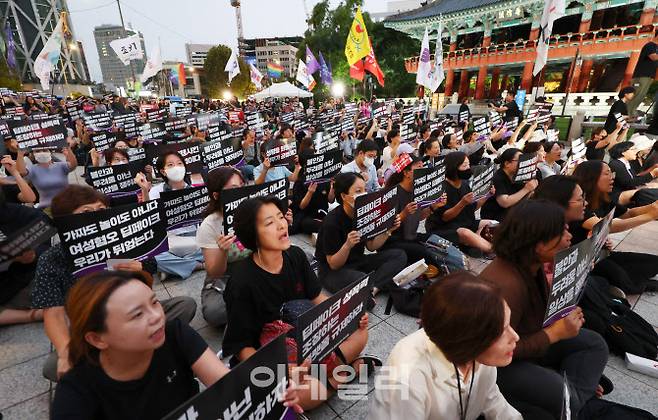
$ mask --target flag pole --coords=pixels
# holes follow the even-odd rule
[[[563,117],[566,109],[566,106],[570,92],[574,74],[576,66],[578,65],[578,61],[580,60],[580,56],[579,47],[578,47],[573,61],[572,61],[568,75],[567,82],[565,90],[565,96],[561,114]]]
[[[126,38],[127,36],[122,10],[120,0],[116,0],[120,18],[122,28],[123,32],[123,37]],[[135,94],[136,90],[136,80],[134,68],[132,61],[133,60],[129,60],[133,85],[133,91]],[[140,42],[141,44],[141,40],[140,38]]]

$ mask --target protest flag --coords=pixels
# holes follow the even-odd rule
[[[419,56],[419,62],[416,77],[416,84],[430,88],[430,79],[429,77],[432,70],[430,62],[430,55],[429,40],[428,31],[426,27],[425,29],[424,36],[422,41],[421,48]]]
[[[185,86],[186,84],[186,79],[185,68],[183,63],[179,63],[178,66],[178,77],[179,85],[181,86]]]
[[[268,71],[268,75],[273,78],[280,78],[282,74],[283,70],[283,66],[275,62],[268,62],[267,67]]]
[[[48,90],[50,85],[49,86],[50,73],[55,67],[60,57],[61,49],[64,38],[64,25],[65,15],[63,12],[58,22],[40,53],[38,55],[34,62],[34,73],[39,79],[43,90]]]
[[[445,78],[444,70],[443,65],[443,51],[441,38],[442,26],[443,25],[439,24],[435,54],[434,63],[430,77],[430,84],[429,88],[432,93],[436,91],[439,87]]]
[[[384,76],[383,72],[379,66],[375,56],[374,50],[372,47],[371,42],[369,39],[370,46],[370,52],[365,59],[365,64],[364,68],[376,77],[379,84],[383,87],[384,85]]]
[[[128,65],[131,60],[143,58],[143,53],[139,36],[138,33],[125,38],[117,39],[110,42],[110,45],[120,60],[124,65]]]
[[[228,72],[228,83],[230,84],[233,78],[240,74],[240,70],[238,60],[237,54],[235,49],[232,49],[229,59],[226,64],[224,71]]]
[[[360,8],[357,8],[346,42],[345,53],[348,63],[351,66],[361,59],[366,57],[372,50],[369,40],[367,30]]]
[[[160,49],[157,45],[153,50],[151,54],[146,63],[141,76],[140,80],[143,84],[150,78],[156,75],[156,74],[163,69]]]
[[[6,60],[8,65],[10,69],[15,69],[17,64],[15,54],[15,44],[13,38],[13,34],[10,22],[9,20],[6,21],[5,30],[6,56]]]
[[[309,89],[309,87],[313,78],[311,74],[308,72],[308,68],[304,61],[300,59],[298,65],[296,77],[296,81],[300,82],[305,88]]]
[[[365,75],[365,71],[364,64],[362,60],[359,60],[350,66],[350,70],[349,71],[350,77],[359,81],[362,81]]]
[[[320,69],[320,64],[317,60],[308,46],[306,46],[306,63],[308,74],[311,75]]]
[[[320,72],[321,80],[324,84],[329,85],[332,83],[332,74],[327,62],[325,61],[321,52],[319,54],[320,68]]]
[[[545,0],[544,8],[540,24],[540,32],[536,50],[537,54],[533,70],[533,76],[536,76],[540,72],[547,62],[549,46],[549,41],[552,31],[554,21],[565,15],[565,0]]]
[[[257,89],[261,89],[262,87],[262,83],[263,76],[261,72],[255,67],[253,63],[249,63],[250,73],[250,77],[252,82],[252,84],[253,82]]]

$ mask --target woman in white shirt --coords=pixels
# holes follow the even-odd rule
[[[475,420],[482,414],[488,419],[522,419],[521,414],[507,402],[496,385],[496,367],[505,366],[511,362],[514,350],[519,337],[510,325],[510,309],[495,285],[486,282],[467,272],[457,272],[432,285],[425,293],[421,314],[422,323],[425,327],[399,341],[393,349],[385,366],[381,371],[374,393],[374,399],[369,412],[369,419],[443,419]]]
[[[389,145],[384,148],[382,155],[382,164],[381,169],[382,173],[385,173],[395,159],[399,153],[398,149],[401,143],[401,138],[400,131],[396,129],[393,129],[388,132],[387,136],[387,140]]]

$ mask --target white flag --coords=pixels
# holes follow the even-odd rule
[[[306,64],[302,59],[299,59],[299,63],[298,65],[296,77],[296,81],[300,82],[304,87],[308,89],[311,81],[312,76],[308,72]]]
[[[131,60],[144,58],[140,40],[138,33],[124,38],[115,40],[110,42],[110,45],[124,65],[128,65]]]
[[[445,78],[444,70],[443,65],[443,52],[441,38],[442,29],[443,29],[440,23],[438,30],[437,38],[437,42],[435,52],[434,63],[430,77],[430,84],[429,88],[432,93],[436,91],[439,87],[442,82]]]
[[[140,80],[143,84],[150,78],[156,75],[163,68],[162,64],[161,53],[159,46],[156,46],[153,50],[149,58],[146,63],[141,76]]]
[[[427,27],[425,29],[424,36],[422,41],[417,72],[416,79],[416,83],[425,87],[430,88],[430,75],[432,68],[430,62],[430,56],[429,39]]]
[[[50,73],[55,67],[60,58],[61,48],[64,36],[62,28],[63,28],[63,21],[60,19],[46,43],[34,62],[34,73],[39,79],[43,90],[49,90],[49,85]]]
[[[225,66],[225,71],[228,72],[228,83],[230,84],[233,78],[239,74],[240,70],[236,50],[232,49],[231,55]]]
[[[257,89],[261,89],[262,87],[261,80],[262,82],[263,76],[262,74],[252,63],[249,64],[250,69],[250,73],[251,81],[253,82]]]
[[[545,5],[540,24],[540,32],[536,50],[537,55],[533,71],[533,76],[536,76],[540,72],[547,62],[549,46],[549,39],[551,35],[554,21],[565,15],[565,0],[545,0]]]

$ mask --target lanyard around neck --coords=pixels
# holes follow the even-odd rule
[[[453,365],[455,369],[455,373],[457,378],[457,383],[459,400],[460,410],[460,420],[466,420],[466,416],[469,404],[473,386],[475,379],[475,361],[473,361],[471,371],[471,382],[469,387],[469,391],[466,400],[466,404],[464,407],[463,403],[461,391],[461,387],[460,374],[456,365],[454,363]]]

